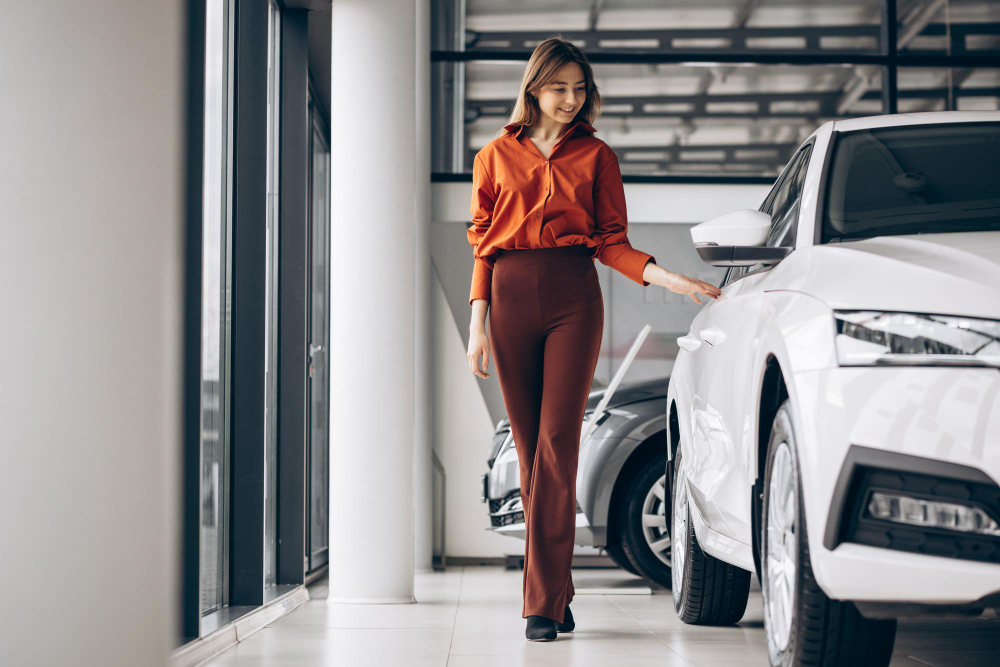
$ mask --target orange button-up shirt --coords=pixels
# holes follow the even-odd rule
[[[522,137],[525,127],[511,124],[504,127],[512,133],[492,140],[476,154],[473,165],[473,183],[471,204],[472,224],[466,232],[474,251],[474,265],[470,294],[470,304],[476,299],[490,300],[493,267],[498,249],[527,249],[587,244],[593,257],[643,286],[650,284],[642,279],[645,264],[654,256],[632,247],[627,237],[627,217],[623,183],[617,156],[604,141],[594,136],[595,128],[582,120],[577,120],[568,128],[547,159],[527,136]]]

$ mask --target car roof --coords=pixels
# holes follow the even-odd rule
[[[839,120],[828,121],[822,125],[830,125],[829,129],[840,132],[876,128],[912,125],[965,122],[1000,122],[1000,111],[945,111],[941,112],[922,112],[876,115]]]

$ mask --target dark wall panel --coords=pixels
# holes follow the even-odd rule
[[[307,337],[308,197],[308,146],[309,134],[307,100],[308,72],[308,12],[300,8],[284,11],[282,27],[281,88],[279,288],[278,419],[278,523],[277,584],[303,584],[305,571],[306,440],[308,361]]]
[[[267,86],[268,3],[257,0],[237,0],[236,37],[233,216],[233,277],[231,419],[231,509],[230,561],[231,605],[259,605],[263,603],[264,585],[264,471],[265,437],[264,409],[266,304],[265,300],[266,254]]]

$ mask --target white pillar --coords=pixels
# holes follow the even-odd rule
[[[0,528],[3,539],[0,573],[0,665],[152,666],[164,664],[177,636],[181,429],[181,377],[185,138],[185,15],[184,2],[57,1],[6,3],[0,21],[0,71],[4,100],[0,108],[0,422]]]
[[[413,513],[415,302],[416,180],[428,167],[416,163],[415,1],[336,0],[332,6],[331,169],[332,186],[331,311],[330,601],[346,602],[413,602]]]
[[[414,562],[416,571],[427,572],[432,570],[433,536],[433,496],[434,474],[432,463],[433,366],[431,354],[433,318],[431,313],[433,270],[430,243],[431,210],[430,155],[431,148],[430,95],[431,86],[430,67],[430,0],[416,0],[415,92],[416,182],[415,188],[416,237],[415,250],[416,272],[415,290],[416,318],[415,392],[414,505]]]

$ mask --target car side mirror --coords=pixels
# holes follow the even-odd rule
[[[765,245],[772,223],[770,215],[754,209],[741,209],[714,218],[693,227],[690,233],[696,249],[703,261],[714,266],[747,266],[759,263],[770,264],[777,263],[792,251],[792,247],[769,247]]]

